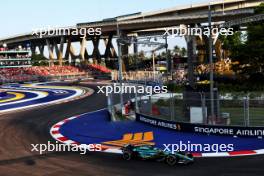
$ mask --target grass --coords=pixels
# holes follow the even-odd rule
[[[232,125],[244,125],[244,112],[243,107],[239,108],[235,108],[229,107],[231,108],[221,108],[221,112],[226,112],[230,113],[231,126]],[[264,126],[264,106],[263,108],[257,107],[259,108],[254,107],[250,107],[249,112],[249,116],[250,126]]]
[[[244,125],[244,104],[243,100],[221,100],[220,103],[220,111],[230,113],[230,117],[231,125]],[[264,126],[264,101],[262,100],[250,100],[249,103],[249,118],[250,126]]]

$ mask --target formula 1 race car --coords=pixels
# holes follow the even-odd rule
[[[133,158],[137,158],[145,160],[152,160],[161,161],[165,161],[167,164],[172,166],[181,163],[188,165],[186,164],[192,164],[194,161],[193,155],[191,153],[177,152],[176,152],[173,154],[169,152],[166,152],[162,150],[157,148],[150,145],[146,145],[136,146],[129,144],[128,144],[123,147],[122,146],[123,159],[127,160],[131,160]]]

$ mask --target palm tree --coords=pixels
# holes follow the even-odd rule
[[[180,56],[182,57],[186,56],[187,52],[186,48],[182,47],[180,51]]]
[[[180,47],[176,45],[173,50],[173,54],[176,55],[180,55],[181,49]]]

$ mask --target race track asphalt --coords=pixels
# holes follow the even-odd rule
[[[197,158],[195,164],[188,166],[178,166],[172,167],[168,166],[164,163],[160,163],[151,161],[143,161],[135,160],[127,162],[122,159],[120,155],[104,153],[97,153],[91,152],[85,155],[80,155],[79,153],[61,152],[52,152],[41,155],[35,152],[31,152],[31,144],[42,143],[46,144],[48,140],[55,142],[48,133],[51,126],[62,119],[83,113],[100,109],[106,107],[106,99],[104,95],[95,93],[89,97],[63,104],[37,108],[4,115],[0,115],[0,176],[35,176],[39,175],[48,176],[91,176],[95,175],[110,176],[124,175],[151,176],[161,175],[162,176],[176,175],[181,176],[260,176],[264,175],[264,166],[263,168],[264,159],[264,155],[256,156],[225,158]],[[95,88],[95,85],[88,85],[92,88]]]

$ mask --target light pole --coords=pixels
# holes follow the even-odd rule
[[[213,80],[214,82],[213,71],[213,62],[212,45],[212,31],[211,27],[212,19],[211,4],[209,2],[208,11],[208,19],[209,29],[210,31],[208,39],[209,45],[209,54],[210,70],[210,92],[211,108],[211,118],[213,118],[215,114],[214,111],[214,84]]]
[[[154,83],[156,78],[155,77],[156,70],[155,67],[155,53],[156,52],[152,51],[152,55],[153,69],[153,75],[154,81]]]
[[[123,99],[122,84],[122,56],[121,45],[120,41],[121,43],[121,38],[120,31],[118,23],[117,24],[117,35],[118,39],[117,37],[118,53],[118,57],[119,71],[119,75],[118,77],[121,91],[120,89],[120,100],[121,112],[123,115],[122,107],[123,109]]]
[[[166,36],[165,34],[165,45],[166,59],[166,65],[167,69],[166,72],[167,76],[166,74],[167,80],[168,82],[168,77],[170,64],[169,61],[170,63],[169,59],[168,46],[167,34]]]
[[[223,14],[225,14],[225,0],[223,0]]]

